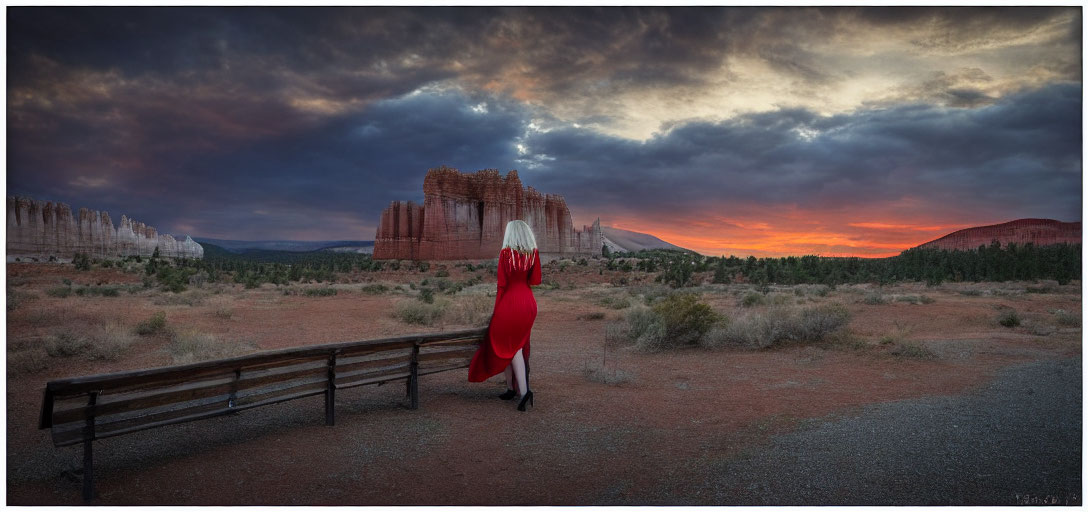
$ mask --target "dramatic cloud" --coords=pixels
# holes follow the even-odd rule
[[[652,233],[707,253],[774,254],[813,252],[883,256],[964,226],[1026,217],[1081,218],[1081,10],[1077,8],[261,8],[257,7],[63,8],[16,7],[8,9],[8,189],[18,193],[123,213],[173,232],[221,238],[372,239],[379,211],[393,199],[420,199],[425,169],[444,164],[467,170],[517,168],[527,185],[566,196],[577,223],[601,222]]]

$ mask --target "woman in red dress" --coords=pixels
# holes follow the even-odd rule
[[[541,272],[539,256],[534,236],[528,224],[521,220],[513,220],[507,224],[502,248],[499,254],[497,292],[494,310],[486,336],[471,360],[468,375],[470,382],[482,382],[501,372],[505,373],[507,391],[499,397],[505,400],[513,399],[516,393],[519,398],[518,410],[525,411],[526,404],[533,405],[533,394],[527,383],[530,333],[537,313],[537,305],[530,286],[541,284]],[[512,389],[516,380],[517,390]]]

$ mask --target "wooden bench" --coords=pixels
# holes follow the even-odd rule
[[[406,379],[406,393],[412,409],[419,408],[418,378],[422,375],[467,367],[478,343],[486,336],[487,328],[300,347],[256,353],[233,358],[173,366],[48,381],[45,389],[39,429],[50,428],[54,445],[58,447],[83,443],[83,499],[92,500],[94,493],[92,474],[92,441],[162,426],[236,413],[243,410],[316,395],[324,395],[326,425],[335,425],[335,390],[371,384],[381,384]]]

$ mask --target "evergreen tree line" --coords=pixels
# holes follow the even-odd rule
[[[695,272],[713,271],[713,283],[749,282],[759,284],[816,284],[835,285],[867,282],[885,284],[902,281],[925,281],[929,286],[944,282],[1054,279],[1062,285],[1081,277],[1081,244],[1061,244],[1042,246],[1012,243],[1003,247],[996,239],[989,245],[980,245],[977,249],[968,251],[926,248],[911,248],[896,256],[885,258],[794,256],[771,258],[739,258],[735,256],[707,257],[688,251],[657,249],[621,255],[638,261],[633,264],[628,260],[617,259],[617,254],[607,254],[606,268],[610,270],[662,271],[656,279],[676,287],[690,285]]]

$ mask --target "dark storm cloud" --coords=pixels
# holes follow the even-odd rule
[[[542,189],[563,193],[571,204],[600,211],[637,213],[648,216],[727,210],[731,202],[757,201],[764,204],[794,204],[819,210],[854,204],[863,217],[864,209],[908,197],[921,198],[921,209],[986,212],[997,217],[1052,217],[1067,220],[1079,220],[1081,207],[1081,85],[1058,85],[1007,97],[996,104],[973,110],[952,110],[921,104],[823,118],[804,110],[785,110],[751,115],[720,123],[687,123],[642,144],[570,128],[535,134],[526,141],[530,150],[555,157],[549,168],[533,174]]]
[[[516,104],[458,93],[435,91],[375,103],[365,113],[340,116],[307,133],[268,139],[231,153],[197,155],[180,164],[175,172],[147,176],[154,189],[169,191],[157,197],[127,203],[121,211],[143,213],[140,219],[172,226],[171,219],[188,219],[180,222],[201,235],[251,239],[293,238],[298,239],[372,239],[381,209],[394,200],[422,200],[422,181],[427,169],[444,164],[468,170],[496,167],[512,168],[515,158],[514,140],[524,129],[525,112]],[[87,198],[77,200],[80,205],[93,199]]]
[[[727,56],[754,59],[789,78],[802,91],[834,90],[850,73],[829,66],[812,48],[844,34],[905,37],[918,49],[943,55],[990,47],[1017,36],[1069,25],[1061,40],[1038,43],[1080,49],[1080,9],[834,8],[483,8],[13,7],[8,9],[8,191],[128,214],[166,230],[190,230],[195,235],[258,238],[370,238],[380,209],[394,199],[419,199],[425,169],[446,163],[464,170],[518,168],[525,182],[543,191],[562,193],[586,215],[638,207],[664,215],[674,208],[715,207],[739,199],[823,205],[885,201],[908,194],[938,197],[938,202],[1067,218],[1079,216],[1079,111],[1080,86],[1054,86],[1003,98],[980,86],[992,78],[988,71],[972,67],[920,76],[874,108],[824,118],[805,108],[778,109],[717,122],[665,118],[659,134],[642,143],[597,131],[625,117],[617,97],[631,93],[725,88],[734,77]],[[1054,79],[1080,81],[1079,51],[1060,53],[1038,64]],[[552,130],[532,129],[534,119]],[[1035,209],[1043,198],[1051,209]]]

